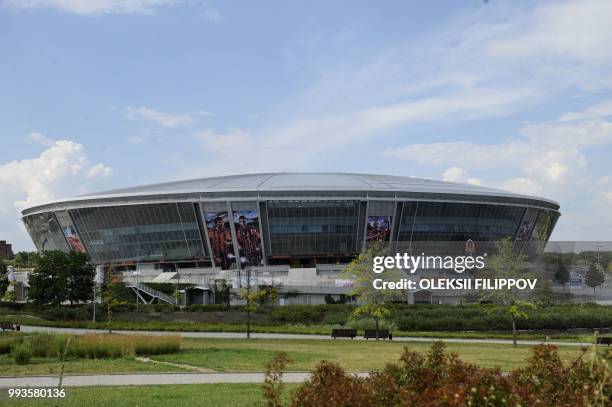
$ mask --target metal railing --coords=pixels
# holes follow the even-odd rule
[[[176,299],[160,291],[154,289],[150,287],[143,283],[128,283],[126,286],[136,291],[141,291],[149,295],[152,299],[156,298],[167,303],[172,305],[176,305]]]

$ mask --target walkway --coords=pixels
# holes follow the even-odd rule
[[[179,335],[186,338],[209,338],[232,339],[245,339],[245,333],[227,332],[185,332],[161,331],[113,330],[113,333],[140,335]],[[437,340],[441,340],[449,343],[494,344],[512,344],[512,341],[508,339],[481,339],[459,338],[436,338],[414,337],[394,337],[393,341],[406,342],[432,342]],[[21,332],[46,332],[75,334],[96,333],[104,333],[108,330],[100,329],[68,328],[46,327],[22,325]],[[325,335],[280,334],[270,333],[251,333],[251,338],[256,339],[293,339],[316,340],[332,340],[331,336]],[[560,346],[581,346],[579,347],[591,346],[591,343],[585,342],[571,342],[549,341],[545,343]],[[544,343],[543,341],[533,340],[518,340],[517,344],[532,346]],[[354,339],[357,340],[366,340],[360,337]],[[349,339],[336,339],[339,340],[351,340]]]

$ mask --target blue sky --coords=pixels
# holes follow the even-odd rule
[[[484,1],[290,2],[221,2],[189,0],[0,0],[0,135],[0,238],[13,242],[18,250],[33,248],[20,222],[19,211],[24,206],[66,196],[137,184],[233,173],[280,171],[336,171],[377,173],[423,177],[484,185],[556,199],[561,205],[563,214],[552,237],[557,240],[612,240],[612,23],[612,3],[606,0],[537,2]]]

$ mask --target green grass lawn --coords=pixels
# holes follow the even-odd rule
[[[130,407],[174,406],[239,407],[257,405],[262,399],[261,389],[258,384],[207,384],[191,385],[135,386],[101,387],[67,388],[67,397],[61,400],[58,405],[68,407],[95,406]],[[23,400],[6,400],[6,390],[3,390],[0,406],[54,406],[57,401],[53,399]],[[287,396],[297,385],[288,383],[285,388]]]
[[[175,367],[143,362],[130,358],[121,358],[117,359],[72,359],[66,361],[64,372],[66,374],[120,373],[149,372],[166,372],[189,371]],[[17,365],[9,355],[0,355],[0,376],[26,376],[49,375],[58,375],[61,370],[61,363],[57,359],[39,358],[32,358],[29,364],[23,365]]]
[[[431,342],[363,341],[337,340],[289,339],[233,339],[183,338],[181,344],[181,352],[175,354],[153,355],[148,357],[153,360],[193,366],[221,372],[242,372],[263,371],[267,363],[280,351],[286,352],[292,360],[288,367],[288,371],[311,371],[322,360],[335,361],[348,370],[357,371],[380,370],[388,363],[397,362],[405,346],[424,354],[430,348]],[[532,346],[521,346],[514,348],[509,344],[477,344],[447,343],[447,351],[458,353],[460,359],[485,367],[499,367],[506,371],[524,365],[531,352]],[[79,359],[73,358],[66,361],[65,374],[160,372],[190,371],[179,367],[140,361],[128,357],[124,358]],[[0,376],[58,375],[62,365],[57,359],[33,358],[28,365],[16,365],[10,355],[0,355]],[[578,347],[559,347],[559,353],[563,359],[568,360],[578,355],[580,351]]]
[[[113,330],[129,330],[187,332],[246,332],[246,325],[237,323],[209,323],[182,321],[161,322],[157,321],[144,322],[122,321],[115,321],[110,325]],[[512,339],[512,333],[508,331],[407,331],[393,330],[393,336],[400,337],[460,338],[485,339]],[[93,323],[86,321],[52,321],[43,319],[37,316],[12,314],[10,316],[4,315],[0,311],[0,317],[5,320],[25,325],[56,327],[100,329],[106,330],[109,326],[104,322]],[[334,326],[319,324],[299,324],[267,325],[253,324],[250,329],[255,333],[308,334],[329,336]],[[586,330],[580,333],[556,330],[545,333],[537,332],[518,332],[517,339],[532,340],[542,340],[547,336],[552,340],[592,342],[593,338],[591,330]]]
[[[222,371],[263,371],[265,365],[277,351],[285,351],[293,360],[287,370],[300,371],[308,371],[313,369],[319,361],[323,359],[340,363],[346,370],[363,371],[381,369],[388,363],[398,361],[405,345],[418,352],[427,352],[432,343],[414,342],[329,340],[259,339],[182,339],[182,352],[175,354],[151,356],[152,359],[192,365]],[[500,367],[504,370],[509,370],[523,365],[531,350],[532,346],[520,346],[516,348],[506,344],[467,344],[449,343],[447,349],[458,354],[464,360],[485,367]],[[569,359],[578,355],[580,351],[577,347],[560,347],[559,352],[564,359]]]

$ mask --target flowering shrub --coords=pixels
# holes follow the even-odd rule
[[[583,349],[583,353],[569,364],[562,363],[555,346],[541,345],[535,347],[526,367],[520,368],[506,374],[497,369],[482,368],[460,360],[456,354],[446,354],[444,342],[435,342],[426,356],[405,348],[398,363],[388,365],[383,371],[370,373],[366,378],[346,373],[339,365],[325,361],[320,362],[309,381],[297,388],[292,394],[289,405],[293,407],[325,407],[450,406],[602,406],[611,406],[612,384],[611,370],[607,361],[593,349],[590,353]],[[263,392],[269,406],[281,406],[278,396],[273,403],[269,400],[269,393]],[[278,371],[274,379],[278,382]]]

